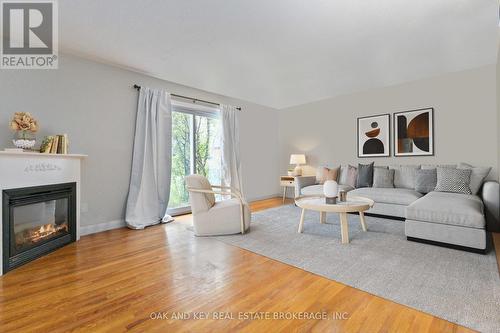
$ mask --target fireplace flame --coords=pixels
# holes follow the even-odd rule
[[[20,232],[16,233],[16,245],[21,246],[28,244],[33,244],[50,237],[55,234],[61,232],[68,232],[68,226],[66,222],[60,225],[50,224],[45,224],[31,229],[27,229]]]

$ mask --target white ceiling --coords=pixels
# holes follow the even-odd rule
[[[168,0],[59,0],[60,50],[126,67],[170,81],[280,109],[368,88],[394,84],[495,63],[497,58],[498,0],[224,0]]]

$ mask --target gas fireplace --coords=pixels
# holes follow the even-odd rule
[[[76,240],[76,183],[61,184],[41,186],[7,190],[3,190],[3,271],[6,272]]]

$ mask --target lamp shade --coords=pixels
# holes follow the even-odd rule
[[[305,164],[306,162],[306,158],[304,154],[291,154],[290,159],[290,164],[300,165],[301,164]]]
[[[338,191],[338,185],[336,181],[330,180],[326,180],[323,186],[323,188],[325,197],[330,198],[337,197]]]

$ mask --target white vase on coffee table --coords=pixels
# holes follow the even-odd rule
[[[336,181],[332,180],[327,180],[323,185],[323,190],[325,197],[325,202],[328,204],[335,204],[338,193],[338,184]]]

